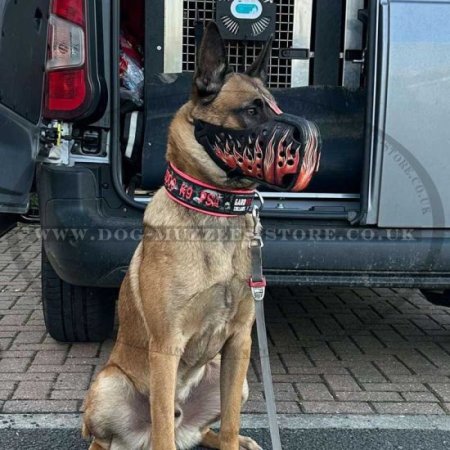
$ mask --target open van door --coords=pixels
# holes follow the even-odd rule
[[[29,194],[33,181],[35,169],[35,162],[39,147],[40,126],[47,46],[47,38],[49,7],[50,0],[0,0],[0,59],[1,63],[0,76],[0,212],[23,213],[28,209]]]
[[[368,223],[385,228],[417,228],[450,229],[450,194],[448,170],[450,166],[450,129],[448,125],[450,114],[450,35],[449,31],[450,15],[450,1],[380,0],[380,28],[382,36],[378,50],[378,84],[376,118],[376,134],[378,162],[373,163],[373,172],[379,180],[372,183],[371,190],[374,194],[371,203],[374,213],[378,207],[378,217],[369,211]]]

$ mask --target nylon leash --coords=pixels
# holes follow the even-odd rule
[[[256,321],[259,350],[263,381],[272,446],[272,450],[282,450],[278,422],[270,362],[264,311],[264,301],[266,282],[262,268],[262,251],[263,243],[261,235],[259,217],[260,207],[254,205],[252,213],[254,224],[253,234],[250,242],[251,258],[251,277],[249,283],[255,303]],[[260,195],[261,207],[264,201]]]

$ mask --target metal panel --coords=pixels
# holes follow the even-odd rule
[[[364,0],[347,0],[345,14],[345,28],[344,53],[345,55],[345,50],[362,50],[362,42],[363,24],[358,18],[358,10],[363,9],[364,7]],[[355,63],[351,61],[346,61],[344,57],[343,66],[343,86],[353,89],[356,89],[360,87],[361,68],[361,64]]]
[[[387,73],[388,38],[387,13],[387,8],[380,5],[380,1],[370,3],[370,28],[368,44],[368,57],[367,64],[368,74],[367,78],[368,90],[368,109],[366,117],[366,141],[365,148],[367,149],[362,190],[362,199],[364,214],[361,221],[365,225],[374,225],[378,223],[378,213],[380,186],[381,181],[382,143],[380,139],[380,131],[384,122],[386,94],[386,79],[382,75]]]
[[[177,1],[177,8],[171,5],[170,14],[178,17],[172,19],[178,21],[183,17],[182,38],[182,47],[175,43],[173,48],[166,47],[166,60],[170,59],[169,55],[174,55],[182,50],[182,71],[191,72],[195,71],[196,37],[195,26],[197,22],[203,23],[215,19],[215,0],[183,0],[183,7],[179,7]],[[279,58],[280,50],[293,47],[294,31],[294,12],[296,4],[302,0],[275,0],[277,7],[277,23],[270,64],[269,87],[292,87],[292,60]],[[249,67],[259,53],[263,44],[259,42],[228,42],[227,47],[230,65],[237,71],[242,71]],[[173,42],[179,42],[179,36],[181,28],[174,28],[170,33],[174,33]]]
[[[29,194],[33,180],[35,168],[35,162],[38,149],[39,128],[0,104],[0,212],[21,213],[26,212],[28,208]]]
[[[2,0],[0,4],[0,59],[1,63],[0,78],[0,102],[33,124],[37,124],[40,120],[43,94],[44,78],[45,73],[43,69],[46,61],[49,0],[28,0],[27,5],[13,1],[8,1]]]
[[[286,49],[311,49],[311,40],[314,0],[274,0],[277,6],[277,21],[275,37],[270,64],[269,87],[275,88],[309,86],[310,60],[280,58],[280,51]],[[196,23],[202,24],[215,19],[215,0],[165,0],[165,7],[164,34],[165,38],[164,53],[164,69],[165,73],[191,72],[195,71],[196,41]],[[358,10],[364,6],[364,0],[347,0],[345,18],[345,49],[361,49],[362,43],[362,24],[357,18]],[[231,66],[236,70],[242,71],[250,65],[262,47],[262,43],[248,42],[229,42],[227,46]],[[359,88],[359,77],[360,65],[350,62],[344,63],[344,86],[352,88]],[[315,54],[311,53],[312,59]]]
[[[326,0],[316,0],[315,5],[314,55],[313,78],[314,85],[326,85],[335,86],[339,85],[340,80],[341,70],[342,31],[342,19],[344,4],[343,0],[334,0],[330,2]]]
[[[180,73],[182,70],[182,54],[180,50],[183,48],[183,15],[175,12],[183,10],[183,0],[166,0],[164,8],[164,46],[165,50],[164,55],[164,73]]]
[[[25,6],[22,2],[0,0],[0,60],[2,65],[0,72],[0,212],[25,213],[28,208],[29,192],[33,182],[39,137],[44,81],[44,72],[47,44],[49,0],[29,0]]]
[[[419,227],[448,228],[450,224],[450,185],[449,181],[450,159],[449,149],[450,141],[450,35],[449,31],[450,15],[450,1],[392,1],[385,1],[383,11],[387,12],[389,48],[385,55],[386,107],[384,127],[380,131],[383,156],[379,208],[379,225],[389,227]]]
[[[165,0],[152,0],[152,14],[146,14],[145,29],[145,43],[146,47],[145,52],[146,56],[145,61],[145,73],[147,78],[152,74],[158,74],[164,70],[164,63],[166,51],[170,56],[170,49],[165,48],[164,38],[165,38],[163,21],[155,22],[155,17],[164,17],[165,11]],[[149,104],[148,98],[146,98],[145,103]]]
[[[274,2],[277,3],[277,29],[275,35],[270,63],[270,76],[268,85],[272,88],[279,87],[290,87],[291,85],[292,60],[288,59],[283,59],[279,57],[281,49],[287,49],[292,47],[293,37],[294,13],[294,0],[279,0]]]
[[[293,48],[298,48],[311,49],[311,44],[312,16],[313,0],[296,0],[294,8]],[[292,70],[291,87],[308,86],[309,84],[310,60],[292,60]]]

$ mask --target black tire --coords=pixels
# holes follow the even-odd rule
[[[44,319],[47,330],[54,339],[61,342],[100,342],[110,337],[114,328],[115,302],[117,295],[117,289],[96,288],[75,286],[61,280],[52,268],[43,248],[42,253],[42,296]]]
[[[450,307],[450,290],[446,289],[421,289],[422,293],[427,300],[434,305],[441,306]]]

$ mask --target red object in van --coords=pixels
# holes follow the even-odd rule
[[[144,46],[145,38],[145,4],[144,0],[128,0],[121,2],[121,27],[127,38],[135,48],[141,48]]]

